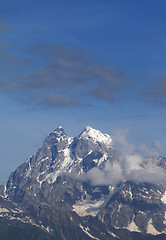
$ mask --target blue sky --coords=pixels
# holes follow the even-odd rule
[[[54,130],[57,126],[62,125],[69,136],[77,136],[87,124],[95,128],[112,135],[119,128],[129,128],[129,140],[138,146],[142,141],[150,145],[154,139],[159,139],[163,147],[162,154],[166,154],[166,141],[165,137],[166,125],[166,34],[165,26],[166,18],[165,12],[166,6],[165,0],[103,0],[80,1],[28,0],[1,0],[0,7],[0,109],[1,113],[0,136],[1,155],[0,182],[5,183],[10,173],[41,146],[44,139],[50,131]]]

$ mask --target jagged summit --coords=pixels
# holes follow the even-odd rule
[[[60,126],[58,127],[48,135],[44,142],[44,144],[54,145],[55,144],[62,141],[63,139],[63,141],[66,140],[66,142],[68,138],[62,126]]]
[[[61,135],[66,135],[66,134],[63,127],[62,126],[58,126],[55,130],[50,133],[53,134],[56,136],[61,136],[59,135],[63,136]]]
[[[103,133],[98,130],[95,129],[90,126],[86,126],[79,136],[75,138],[86,140],[87,140],[95,144],[100,144],[110,146],[112,145],[112,139],[110,135],[106,134]],[[46,139],[46,141],[47,141],[51,139],[56,139],[56,141],[60,142],[60,141],[68,138],[70,140],[74,138],[72,137],[68,137],[65,132],[63,127],[62,126],[58,126],[54,131],[52,131]]]
[[[42,183],[46,182],[50,184],[55,182],[60,173],[75,173],[80,174],[85,173],[94,167],[104,166],[105,162],[112,162],[112,158],[114,149],[112,147],[110,148],[112,140],[108,134],[104,134],[97,130],[89,126],[87,126],[79,136],[74,138],[70,137],[66,135],[62,126],[60,126],[50,133],[45,140],[43,145],[33,156],[26,160],[26,162],[15,171],[14,175],[11,176],[8,185],[13,188],[16,177],[15,175],[22,173],[22,177],[21,181],[23,185],[28,184],[30,179],[35,179],[38,186],[37,187],[41,188]],[[15,183],[16,186],[19,183]]]
[[[63,127],[61,125],[57,127],[53,132],[57,132],[64,131]]]
[[[95,143],[100,143],[108,145],[111,145],[112,143],[112,139],[108,134],[104,134],[100,132],[100,131],[93,128],[89,126],[86,126],[84,130],[82,132],[79,137],[83,139],[90,140],[94,142]]]

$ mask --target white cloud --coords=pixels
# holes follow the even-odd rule
[[[83,180],[89,180],[94,185],[108,185],[117,184],[123,181],[146,182],[159,184],[162,183],[166,183],[166,171],[157,165],[157,160],[159,156],[159,150],[161,150],[161,145],[158,140],[154,140],[153,144],[150,148],[146,144],[142,144],[138,149],[132,144],[128,142],[127,137],[129,131],[125,129],[121,130],[119,129],[113,138],[114,145],[118,147],[118,153],[119,151],[118,157],[113,164],[107,163],[103,169],[93,168],[87,173],[83,175]]]

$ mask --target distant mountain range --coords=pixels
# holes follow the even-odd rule
[[[162,183],[147,182],[127,180],[122,179],[120,182],[110,181],[108,177],[117,173],[113,171],[109,171],[109,167],[118,165],[118,150],[113,144],[110,136],[90,127],[86,127],[78,137],[72,138],[67,136],[61,126],[47,136],[42,146],[34,155],[29,158],[11,174],[6,186],[0,185],[0,239],[7,240],[27,240],[31,239],[38,240],[88,240],[92,239],[101,240],[162,240],[166,239],[166,185]],[[166,171],[166,157],[158,157],[156,167]],[[141,167],[146,166],[146,162]],[[106,177],[103,172],[107,172]]]

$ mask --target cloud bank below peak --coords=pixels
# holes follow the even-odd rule
[[[123,129],[119,129],[113,139],[114,145],[118,147],[119,155],[117,160],[113,164],[107,163],[103,169],[99,169],[95,167],[82,176],[78,176],[83,180],[86,180],[91,182],[94,186],[101,185],[116,185],[123,181],[132,181],[138,183],[149,182],[147,183],[161,184],[166,183],[166,170],[158,165],[158,160],[160,155],[159,152],[161,149],[161,145],[159,141],[155,139],[152,146],[148,147],[147,145],[143,144],[137,149],[135,145],[128,142],[127,137],[128,131]]]

